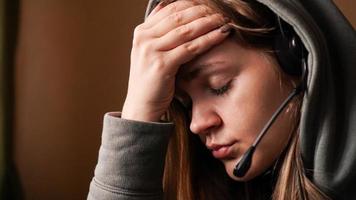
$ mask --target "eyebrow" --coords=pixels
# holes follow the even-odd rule
[[[210,74],[222,70],[220,69],[214,68],[211,66],[215,66],[227,63],[224,61],[216,61],[214,62],[209,62],[200,64],[195,66],[193,70],[187,72],[183,72],[181,76],[180,76],[183,80],[190,81],[194,79],[203,74]]]

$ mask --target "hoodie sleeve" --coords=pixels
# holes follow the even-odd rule
[[[103,129],[102,136],[102,140],[99,152],[98,162],[96,166],[94,176],[91,182],[87,200],[111,199],[128,200],[138,200],[142,199],[149,200],[155,200],[162,199],[162,182],[165,156],[170,135],[174,128],[174,124],[170,122],[143,122],[124,119],[120,118],[121,112],[109,112],[104,115]]]

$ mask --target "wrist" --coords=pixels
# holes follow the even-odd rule
[[[128,108],[124,106],[124,107],[121,114],[121,118],[131,120],[147,122],[159,122],[161,117],[161,115],[156,115],[151,112],[146,110],[134,109],[128,109]]]

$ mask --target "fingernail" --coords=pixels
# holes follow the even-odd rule
[[[231,25],[227,24],[226,24],[221,27],[220,28],[220,32],[222,33],[226,33],[230,32],[232,28]]]
[[[230,18],[226,17],[224,17],[224,22],[226,23],[230,22]]]

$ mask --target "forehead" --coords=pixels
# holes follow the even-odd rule
[[[202,54],[196,57],[192,60],[182,65],[179,69],[177,75],[177,79],[181,79],[183,80],[190,81],[200,75],[209,74],[221,69],[228,64],[233,62],[242,53],[240,48],[230,39],[226,39],[221,43],[213,47],[209,50]]]
[[[190,66],[190,67],[186,65],[185,64],[184,69],[182,65],[180,72],[178,72],[177,77],[178,80],[191,81],[196,78],[200,76],[217,73],[218,72],[224,69],[221,67],[226,64],[228,63],[224,60],[209,60],[211,61],[204,62]]]

